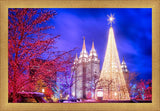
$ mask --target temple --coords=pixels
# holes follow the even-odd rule
[[[79,99],[94,98],[95,98],[96,81],[98,80],[100,73],[100,59],[99,61],[98,56],[94,46],[94,42],[92,42],[92,47],[90,51],[89,56],[86,49],[85,42],[85,37],[83,40],[82,52],[81,50],[80,55],[78,59],[77,54],[76,55],[74,62],[71,73],[74,73],[74,83],[72,87],[72,95],[77,98]]]

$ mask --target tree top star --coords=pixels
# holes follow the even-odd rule
[[[111,14],[109,15],[111,16],[107,15],[108,16],[108,20],[106,21],[109,21],[109,25],[110,23],[112,27],[112,23],[114,22],[114,18],[115,19],[113,14]]]

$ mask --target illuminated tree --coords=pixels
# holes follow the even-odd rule
[[[59,51],[58,52],[55,46],[56,40],[59,36],[54,36],[50,33],[54,28],[54,26],[50,25],[47,21],[54,17],[56,14],[55,10],[49,9],[39,9],[27,8],[25,9],[19,8],[13,9],[13,8],[8,10],[8,73],[9,71],[8,78],[8,94],[13,97],[13,102],[17,102],[17,93],[21,91],[34,91],[35,87],[34,87],[37,82],[37,81],[42,79],[46,84],[48,88],[49,88],[53,87],[52,86],[51,80],[55,80],[55,76],[58,71],[64,72],[65,70],[64,66],[68,63],[67,58],[65,61],[64,58],[66,58],[67,53],[69,56],[72,51],[72,50],[67,52]],[[32,68],[36,68],[36,73],[35,71],[32,75],[30,71]],[[42,58],[43,60],[38,62],[37,59],[41,60]],[[33,63],[35,64],[31,64],[31,60]],[[42,61],[45,60],[45,62]]]
[[[35,87],[34,91],[38,92],[42,92],[43,89],[46,85],[42,79],[41,79],[37,80],[37,82],[35,83]]]
[[[149,80],[146,82],[148,87],[145,89],[145,99],[148,100],[152,100],[152,80]]]
[[[109,80],[109,81],[112,80],[113,82],[110,92],[106,87],[102,87],[104,95],[103,98],[105,100],[109,99],[114,100],[128,100],[130,99],[128,91],[126,84],[121,67],[119,58],[117,49],[115,40],[114,33],[112,26],[112,24],[109,30],[108,42],[106,50],[106,52],[103,64],[102,70],[100,76],[100,80],[104,80],[102,81]],[[109,19],[111,25],[114,19],[112,15],[111,16]],[[99,82],[97,86],[97,90],[98,89],[101,82]],[[109,91],[109,96],[108,94]]]
[[[71,73],[71,68],[73,64],[72,65],[73,61],[73,59],[70,55],[68,58],[70,59],[66,61],[71,61],[66,64],[68,65],[65,65],[64,70],[65,70],[62,74],[61,71],[58,75],[57,80],[58,89],[57,87],[53,88],[54,91],[56,91],[56,95],[59,95],[57,96],[58,98],[61,93],[64,98],[67,94],[67,97],[69,94],[69,99],[71,97],[72,99],[72,91],[71,90],[72,86],[75,82],[74,77],[73,79],[74,73]]]
[[[72,98],[72,91],[71,90],[73,83],[74,85],[73,74],[69,72],[64,72],[66,73],[60,74],[61,75],[57,77],[57,83],[60,85],[58,85],[60,89],[61,92],[56,92],[59,93],[61,93],[63,97],[69,96],[67,97]],[[61,94],[57,94],[59,95]]]
[[[137,84],[136,91],[137,93],[135,98],[141,100],[152,100],[152,81],[150,80],[144,81],[146,80],[141,79]]]
[[[138,73],[132,72],[134,73],[130,73],[128,74],[129,76],[126,82],[129,94],[130,94],[130,96],[134,94],[132,93],[136,93],[132,90],[136,88],[135,87],[138,82],[137,77],[138,77]]]

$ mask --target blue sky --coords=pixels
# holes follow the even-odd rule
[[[58,41],[57,46],[59,50],[69,50],[73,48],[78,47],[76,51],[79,57],[82,46],[83,40],[83,36],[85,36],[86,44],[87,51],[89,52],[91,48],[92,41],[94,41],[97,53],[100,60],[100,65],[102,69],[103,62],[106,48],[107,44],[109,27],[110,27],[107,20],[108,19],[107,15],[114,14],[115,19],[115,23],[113,25],[114,32],[118,51],[119,55],[120,61],[122,61],[123,56],[130,72],[135,72],[139,73],[139,79],[151,79],[152,75],[152,8],[131,9],[115,8],[117,9],[103,8],[87,8],[83,9],[79,8],[70,8],[68,9],[61,8],[57,9],[54,9],[57,13],[57,15],[47,23],[51,24],[55,26],[55,30],[51,32],[55,35],[62,35]]]

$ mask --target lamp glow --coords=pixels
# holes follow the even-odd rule
[[[97,97],[103,97],[103,90],[99,89],[97,92]]]
[[[43,88],[42,90],[43,94],[45,91]]]
[[[117,96],[117,93],[115,91],[115,96]]]

